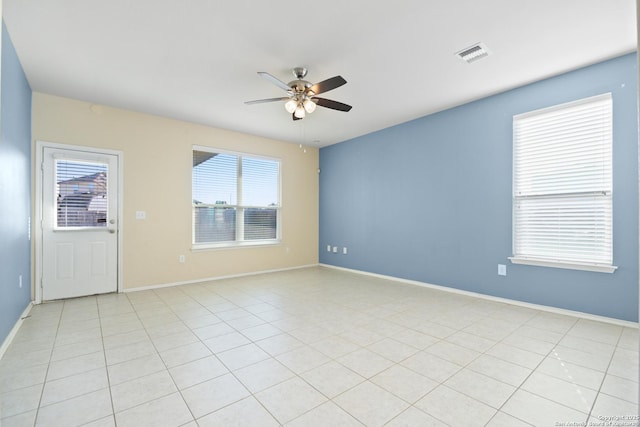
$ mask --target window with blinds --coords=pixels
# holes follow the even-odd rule
[[[82,227],[106,227],[107,223],[108,202],[107,193],[107,182],[108,164],[55,159],[56,191],[57,196],[56,203],[56,229],[63,229]]]
[[[514,141],[513,184],[513,262],[548,266],[612,272],[615,268],[612,264],[612,99],[610,93],[516,116],[513,121]]]
[[[280,161],[235,153],[226,153],[201,147],[193,149],[192,189],[193,245],[207,247],[226,246],[243,244],[273,243],[279,239],[280,181]]]

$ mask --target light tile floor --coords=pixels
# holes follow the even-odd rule
[[[35,306],[0,363],[0,419],[2,427],[21,426],[334,426],[555,426],[616,420],[621,425],[632,425],[638,412],[638,330],[535,310],[319,267],[154,290],[80,298]]]

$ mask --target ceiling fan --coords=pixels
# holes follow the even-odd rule
[[[258,74],[272,83],[286,91],[289,96],[248,101],[244,103],[249,105],[255,104],[279,101],[286,101],[284,106],[287,112],[291,113],[294,121],[303,119],[307,113],[311,113],[315,110],[317,105],[335,110],[347,112],[351,110],[352,106],[336,101],[324,98],[318,97],[316,95],[335,89],[347,83],[345,79],[340,76],[336,76],[314,84],[302,79],[307,75],[307,69],[302,67],[297,67],[292,70],[296,79],[288,83],[285,83],[267,72],[258,72]]]

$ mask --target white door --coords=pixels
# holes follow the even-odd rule
[[[118,261],[118,181],[118,159],[116,155],[47,147],[43,147],[42,180],[42,300],[51,300],[113,292],[117,291]]]

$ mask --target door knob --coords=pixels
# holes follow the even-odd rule
[[[109,233],[113,234],[113,232],[114,234],[116,230],[114,229],[108,229]]]

